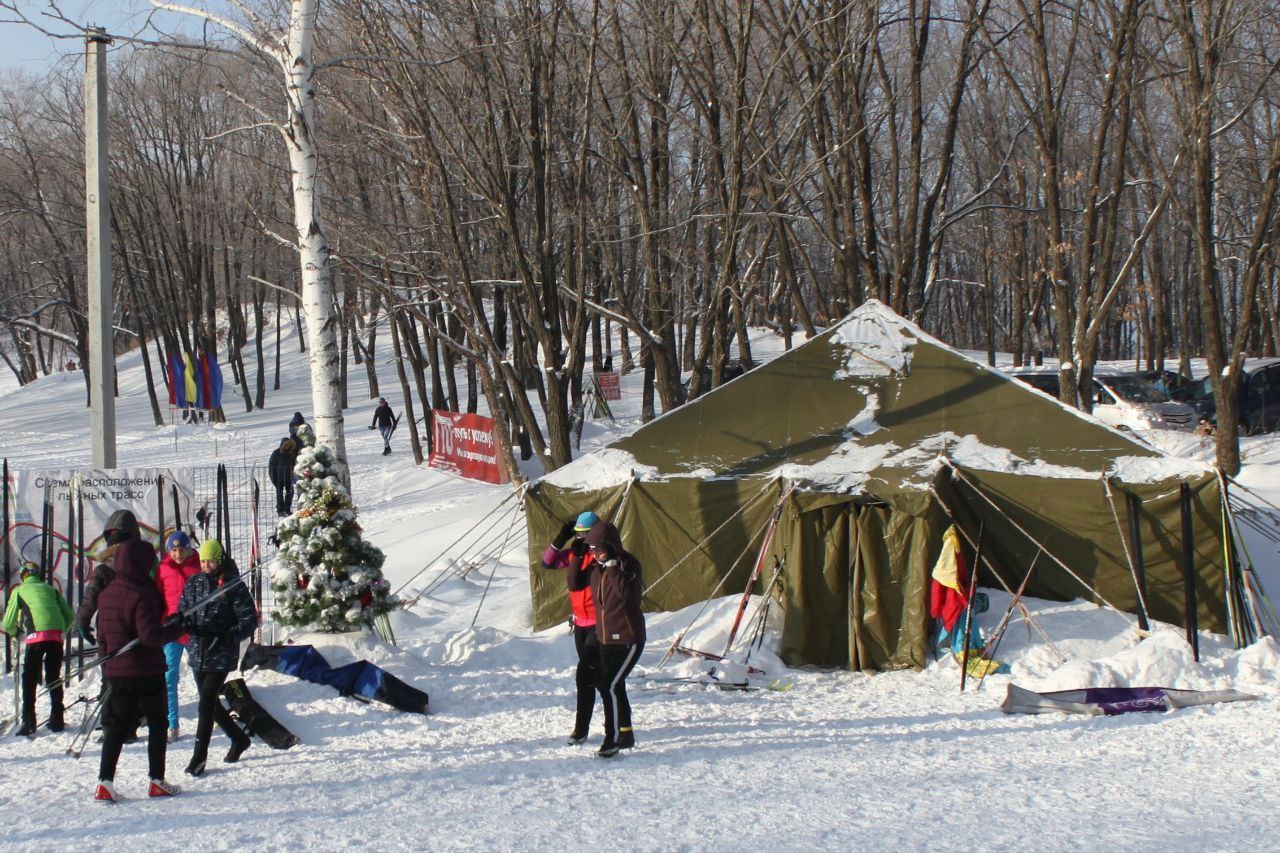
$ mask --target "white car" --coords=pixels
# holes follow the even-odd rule
[[[1094,373],[1094,395],[1092,414],[1101,421],[1119,430],[1130,432],[1156,429],[1193,430],[1197,422],[1195,410],[1189,405],[1175,401],[1144,378],[1135,374],[1100,367]],[[1059,389],[1057,367],[1021,368],[1010,372],[1014,377],[1057,398]]]

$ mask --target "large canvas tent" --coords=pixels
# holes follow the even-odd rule
[[[562,577],[539,567],[539,555],[564,520],[587,508],[616,523],[628,548],[642,560],[647,608],[669,610],[743,590],[773,517],[778,519],[765,556],[784,615],[780,650],[785,662],[866,669],[918,668],[926,663],[929,630],[928,585],[946,527],[954,521],[971,544],[982,531],[982,586],[1016,586],[1035,562],[1025,594],[1064,601],[1081,597],[1124,610],[1171,623],[1223,631],[1227,624],[1220,490],[1212,469],[1171,458],[959,353],[873,300],[832,328],[774,360],[532,484],[525,495],[535,628],[548,628],[568,615]]]

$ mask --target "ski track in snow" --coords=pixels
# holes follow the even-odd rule
[[[1081,602],[1027,602],[1035,618],[1071,660],[1064,662],[1015,618],[998,654],[1014,669],[960,695],[957,665],[944,659],[923,670],[879,674],[785,669],[766,646],[752,658],[789,690],[722,691],[710,685],[632,681],[638,747],[607,763],[592,757],[601,735],[599,710],[588,746],[564,746],[572,715],[574,653],[565,628],[532,633],[522,515],[496,560],[469,558],[467,540],[445,555],[444,549],[509,494],[507,488],[471,483],[410,464],[407,433],[397,432],[394,457],[383,459],[378,434],[364,430],[374,407],[357,384],[347,416],[354,490],[366,535],[387,552],[386,576],[409,597],[433,590],[393,618],[400,648],[357,635],[301,635],[336,665],[364,656],[431,694],[432,715],[423,717],[340,697],[332,689],[257,670],[245,675],[257,699],[303,741],[290,751],[273,751],[257,740],[236,766],[220,763],[229,741],[215,731],[209,773],[195,781],[181,774],[193,744],[195,691],[188,672],[181,687],[183,740],[169,747],[168,778],[185,786],[178,799],[146,800],[144,747],[126,746],[116,780],[127,801],[110,808],[90,802],[99,749],[92,743],[78,762],[63,755],[70,734],[0,741],[0,803],[9,849],[431,849],[675,849],[679,850],[1025,848],[1039,850],[1254,849],[1274,847],[1280,791],[1280,644],[1268,640],[1238,653],[1222,638],[1202,634],[1203,661],[1191,664],[1178,630],[1161,625],[1154,636],[1138,644],[1131,619]],[[152,426],[137,352],[120,358],[120,461],[129,466],[265,462],[295,408],[308,413],[306,361],[286,336],[281,391],[272,393],[269,410],[242,415],[236,389],[227,388],[230,427]],[[0,395],[0,448],[14,466],[87,466],[89,453],[83,382],[67,373]],[[1042,690],[1160,677],[1190,688],[1234,687],[1260,696],[1259,701],[1108,718],[1003,715],[997,708],[1009,681]],[[1280,440],[1267,436],[1247,442],[1242,481],[1280,505]],[[721,649],[737,599],[713,602],[685,640],[696,648]],[[650,669],[698,608],[652,616],[640,670]],[[613,407],[624,432],[638,423],[638,376],[623,377],[624,400]],[[606,444],[619,432],[592,422],[584,430],[583,451]],[[991,610],[979,617],[990,632],[1010,598],[990,590]],[[676,659],[662,675],[698,675],[710,664]],[[1258,540],[1254,558],[1274,573],[1275,548]],[[1183,455],[1205,457],[1193,438],[1168,437]],[[13,708],[13,683],[5,679],[0,708]],[[389,365],[382,365],[383,391],[397,393]],[[96,693],[96,681],[70,689],[69,698]],[[763,338],[756,356],[778,351],[776,339]]]

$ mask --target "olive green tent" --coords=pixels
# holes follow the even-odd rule
[[[719,595],[741,593],[776,514],[761,581],[779,577],[773,588],[784,610],[781,650],[785,662],[866,669],[921,667],[927,662],[929,581],[946,527],[954,521],[971,544],[983,531],[982,585],[1016,587],[1035,561],[1025,594],[1063,601],[1081,597],[1137,614],[1143,599],[1150,618],[1183,625],[1190,577],[1199,627],[1223,632],[1226,622],[1219,484],[1211,469],[1167,456],[949,348],[877,302],[868,302],[836,326],[774,360],[532,484],[525,496],[535,628],[548,628],[568,615],[562,578],[540,568],[540,554],[563,521],[588,508],[617,524],[628,548],[642,561],[647,608],[673,610]],[[1185,508],[1191,536],[1183,538]]]

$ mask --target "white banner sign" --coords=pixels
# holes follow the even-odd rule
[[[49,528],[53,559],[51,568],[54,578],[60,580],[66,575],[74,532],[71,528],[71,509],[75,506],[76,527],[80,526],[79,516],[83,513],[84,551],[92,555],[104,546],[103,527],[114,512],[124,509],[133,511],[145,539],[161,549],[163,537],[173,530],[180,519],[184,530],[192,524],[193,477],[190,470],[159,468],[101,470],[93,469],[37,471],[10,469],[9,498],[9,524],[6,537],[14,572],[23,560],[39,564],[42,550],[45,546],[44,525],[47,504],[50,509]]]

